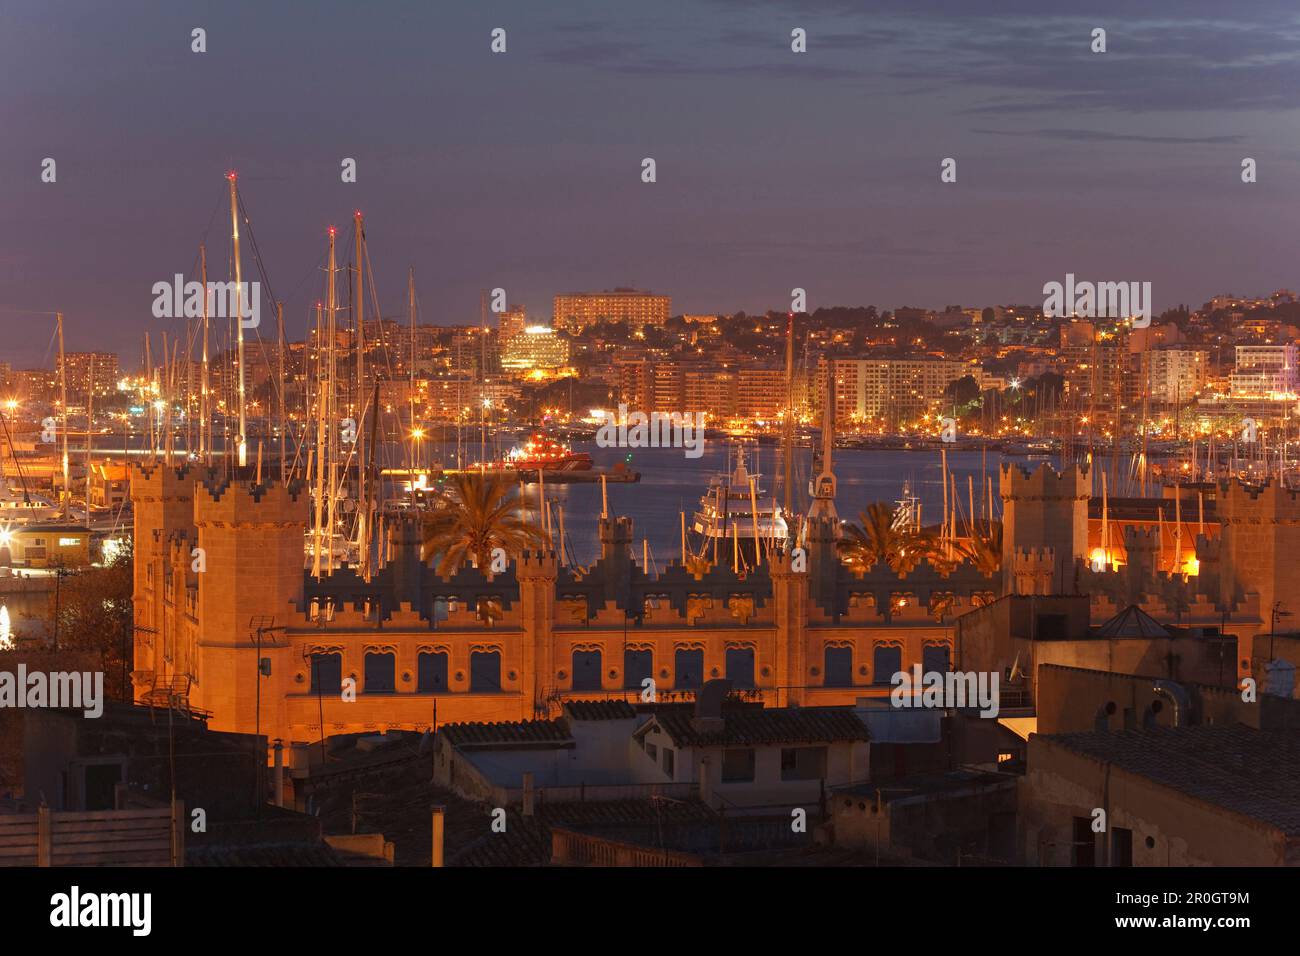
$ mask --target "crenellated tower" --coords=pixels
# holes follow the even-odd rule
[[[1017,574],[1017,560],[1021,554],[1051,550],[1053,557],[1049,594],[1067,594],[1076,592],[1076,563],[1086,557],[1088,541],[1088,505],[1091,494],[1091,476],[1088,467],[1075,465],[1060,473],[1044,463],[1034,471],[1010,464],[1003,464],[1000,476],[1000,493],[1003,504],[1003,585],[1005,593],[1014,593]]]

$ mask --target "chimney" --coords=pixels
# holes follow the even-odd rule
[[[432,809],[432,852],[431,867],[440,868],[444,867],[444,837],[445,805],[434,805]]]
[[[1153,690],[1157,697],[1163,697],[1169,700],[1173,706],[1173,727],[1187,726],[1190,708],[1190,698],[1186,691],[1180,684],[1173,681],[1160,679],[1153,682]]]
[[[284,807],[284,761],[282,740],[278,737],[274,743],[274,804],[278,807]]]
[[[725,725],[722,709],[723,701],[732,690],[732,681],[725,679],[712,679],[706,681],[696,697],[694,714],[691,722],[693,729],[701,733],[721,733]]]

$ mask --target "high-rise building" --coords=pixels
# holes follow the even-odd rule
[[[890,429],[927,413],[941,400],[948,385],[971,372],[970,366],[958,360],[942,359],[896,359],[834,358],[833,362],[836,385],[835,396],[835,421],[847,424],[883,424]],[[823,394],[827,361],[823,358],[818,370],[818,391]]]
[[[626,288],[617,288],[609,292],[558,294],[553,298],[553,327],[575,333],[601,321],[626,322],[633,331],[638,331],[647,325],[663,325],[669,317],[671,300],[669,296]]]
[[[629,409],[648,410],[653,399],[652,386],[652,375],[650,367],[644,359],[618,361],[616,364],[619,371],[618,393],[620,403],[627,405]]]
[[[1171,348],[1154,350],[1148,355],[1148,379],[1150,400],[1160,403],[1181,403],[1193,399],[1205,385],[1209,377],[1209,351],[1194,349]]]
[[[1246,397],[1265,398],[1296,393],[1297,387],[1296,347],[1292,344],[1282,345],[1236,345],[1235,368],[1230,377],[1231,391],[1234,397]]]
[[[670,413],[682,410],[684,399],[684,371],[679,362],[657,362],[651,370],[652,406],[650,410]]]
[[[528,328],[525,307],[521,305],[506,310],[499,314],[498,337],[503,349],[515,338],[524,334]]]
[[[736,413],[737,374],[731,371],[713,367],[703,368],[687,368],[683,373],[683,406],[681,410],[687,412],[705,412],[711,421],[729,418]]]
[[[787,403],[785,369],[751,367],[738,370],[737,399],[737,414],[745,418],[762,421],[771,421],[779,418]]]
[[[84,403],[93,383],[95,396],[100,397],[115,393],[119,378],[119,360],[116,353],[106,352],[67,352],[65,358],[67,388],[70,403]]]

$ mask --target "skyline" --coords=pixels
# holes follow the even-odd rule
[[[191,269],[206,228],[211,276],[222,279],[228,238],[220,212],[225,170],[234,168],[291,339],[301,336],[324,279],[316,272],[329,224],[348,230],[353,209],[363,210],[383,314],[404,313],[406,267],[414,266],[424,324],[475,322],[480,288],[499,288],[540,318],[556,292],[634,286],[672,296],[674,313],[783,309],[794,286],[807,289],[809,312],[830,305],[935,308],[1039,301],[1042,284],[1067,273],[1152,282],[1155,312],[1222,293],[1259,294],[1296,284],[1286,265],[1285,205],[1299,196],[1288,93],[1300,88],[1299,19],[1278,3],[1257,3],[1221,22],[1210,4],[1154,4],[1135,22],[1116,3],[1023,19],[1031,4],[997,3],[986,16],[949,3],[881,3],[867,16],[842,3],[748,5],[680,0],[650,13],[628,5],[574,4],[563,22],[519,4],[447,10],[386,3],[341,31],[346,5],[257,10],[250,4],[105,11],[81,4],[74,20],[26,2],[15,6],[0,49],[15,67],[3,164],[11,182],[0,205],[12,226],[0,241],[0,322],[14,366],[42,363],[50,337],[32,334],[34,312],[64,311],[70,348],[138,352],[143,333],[172,329],[149,314],[152,284]],[[1239,162],[1248,155],[1259,163],[1258,183],[1242,184]],[[1107,29],[1107,53],[1088,51],[1093,26]],[[357,183],[339,182],[342,158],[358,159]],[[207,29],[207,53],[190,52],[191,27]],[[790,52],[792,28],[808,30],[808,53]],[[490,53],[490,30],[507,29],[507,53]],[[939,182],[944,157],[958,159],[957,183]],[[656,158],[657,183],[641,183],[641,160]],[[57,160],[57,182],[40,182],[41,160]]]

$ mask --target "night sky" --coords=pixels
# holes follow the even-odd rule
[[[807,288],[809,305],[945,306],[1042,301],[1041,285],[1074,271],[1082,280],[1151,280],[1157,310],[1223,293],[1258,294],[1298,285],[1300,7],[1293,1],[1154,0],[1089,2],[654,0],[403,2],[77,2],[5,0],[0,11],[0,175],[0,359],[21,367],[48,361],[53,309],[66,313],[68,349],[112,348],[135,366],[143,333],[176,327],[151,315],[152,284],[191,269],[206,236],[211,278],[225,279],[230,235],[224,171],[234,167],[276,295],[285,300],[290,337],[300,337],[323,286],[324,229],[332,222],[349,236],[353,209],[363,209],[384,314],[404,316],[406,267],[415,266],[423,322],[476,322],[480,288],[501,286],[533,316],[548,320],[553,293],[631,285],[672,295],[674,312],[786,309],[792,286]],[[942,158],[958,159],[958,183],[940,183]],[[489,52],[492,28],[507,29],[507,54]],[[342,158],[358,160],[358,183],[340,182]],[[1241,159],[1257,159],[1259,182],[1241,183]],[[1090,52],[1092,28],[1106,28],[1108,53]],[[42,158],[56,158],[58,183],[40,182]],[[190,52],[192,28],[207,29],[207,53]],[[808,53],[791,53],[790,31],[806,29]],[[641,183],[642,158],[656,158],[658,182]]]

